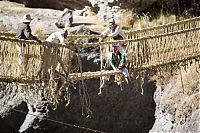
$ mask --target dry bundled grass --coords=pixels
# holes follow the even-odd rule
[[[156,19],[155,19],[151,22],[151,26],[155,26],[167,24],[171,23],[176,22],[176,16],[174,15],[168,15],[160,14],[160,16]]]
[[[118,21],[119,21],[119,22],[123,29],[124,28],[131,28],[134,24],[137,19],[137,15],[135,13],[134,15],[132,11],[127,11],[122,14],[124,15],[120,17]]]
[[[174,15],[165,15],[161,13],[159,17],[155,19],[151,20],[151,15],[148,13],[140,15],[136,13],[134,13],[131,11],[125,11],[123,14],[123,16],[119,18],[119,22],[120,24],[123,28],[124,29],[130,29],[137,30],[150,27],[155,26],[162,25],[170,23],[176,22],[176,16]]]

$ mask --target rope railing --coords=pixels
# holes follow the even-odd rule
[[[81,45],[77,45],[77,47],[91,47],[91,46],[95,47],[99,47],[101,45],[105,45],[118,44],[129,43],[136,42],[140,41],[145,40],[156,38],[162,37],[171,36],[175,35],[189,32],[193,31],[197,31],[200,30],[200,26],[198,27],[197,27],[189,29],[183,30],[172,32],[161,34],[149,36],[142,37],[133,39],[118,40],[116,41],[103,42],[89,43],[85,43]],[[131,43],[130,45],[132,45]]]
[[[20,78],[36,80],[43,80],[40,78],[43,78],[46,73],[50,73],[51,69],[56,69],[55,67],[59,61],[61,62],[60,67],[63,67],[71,64],[71,53],[70,55],[68,54],[73,52],[71,51],[72,47],[68,45],[61,44],[47,43],[38,43],[34,41],[26,40],[1,36],[0,37],[0,56],[1,54],[0,63],[0,75],[3,77],[12,77],[16,79]],[[66,73],[65,70],[58,68],[58,72]]]
[[[51,42],[37,43],[36,41],[32,40],[28,40],[20,39],[13,37],[2,35],[0,35],[0,40],[8,41],[22,43],[26,43],[30,44],[35,45],[45,46],[46,45],[47,47],[47,45],[51,46],[49,45],[54,45],[56,47],[68,48],[69,49],[74,50],[75,47],[73,46],[76,44],[70,43],[66,44],[68,45],[64,44],[50,43]]]
[[[102,35],[68,35],[68,37],[69,39],[74,38],[98,38]],[[0,32],[0,36],[14,37],[16,36],[16,33],[10,32]],[[47,35],[43,35],[47,38],[49,36]]]
[[[187,19],[180,21],[175,22],[167,24],[156,26],[146,28],[137,30],[129,31],[126,32],[127,35],[132,35],[132,36],[137,34],[137,35],[141,33],[141,34],[150,35],[160,34],[168,32],[171,32],[171,30],[175,31],[183,29],[188,29],[196,27],[196,25],[199,25],[200,21],[200,17],[194,17],[196,18]],[[157,33],[154,32],[158,31],[157,32]]]
[[[136,31],[129,31],[130,35],[145,32],[149,32],[153,34],[147,34],[144,36],[131,39],[122,40],[106,42],[89,43],[79,44],[67,43],[69,44],[55,44],[51,43],[51,45],[43,43],[40,44],[34,41],[21,40],[13,37],[9,36],[10,33],[0,34],[0,56],[1,54],[0,65],[1,77],[9,77],[14,76],[11,78],[17,79],[21,78],[42,81],[41,77],[44,77],[44,73],[48,73],[53,71],[56,67],[58,61],[59,59],[61,63],[58,69],[60,73],[61,70],[63,74],[67,74],[71,71],[70,65],[73,51],[75,48],[86,47],[96,47],[113,44],[119,44],[128,43],[127,54],[127,59],[130,64],[131,71],[140,68],[146,68],[160,65],[176,61],[188,59],[191,57],[198,57],[200,52],[200,48],[199,44],[200,40],[200,17],[182,21],[169,24],[145,29]],[[79,80],[80,74],[74,74],[70,78]],[[93,76],[88,76],[89,72],[85,75],[81,73],[81,77],[88,78]],[[94,77],[102,76],[104,72],[102,74],[98,74],[93,72]],[[84,35],[74,35],[77,37],[84,37]],[[24,74],[19,74],[21,69]],[[155,29],[155,33],[151,31]],[[107,72],[108,76],[113,74],[110,74]],[[40,72],[41,68],[43,73]],[[86,36],[90,38],[90,35]],[[64,66],[66,69],[63,70]]]

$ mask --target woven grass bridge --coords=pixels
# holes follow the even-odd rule
[[[127,38],[126,40],[102,42],[94,43],[76,44],[70,43],[66,45],[64,44],[56,44],[50,43],[48,44],[44,43],[40,44],[34,41],[29,41],[17,39],[13,37],[13,34],[9,33],[0,33],[0,82],[17,82],[28,83],[43,82],[47,81],[52,80],[52,76],[55,75],[55,70],[63,75],[69,81],[75,81],[77,80],[94,78],[107,75],[113,75],[121,72],[119,71],[108,71],[86,72],[82,72],[80,68],[78,72],[73,70],[78,67],[82,67],[81,65],[80,55],[74,53],[74,48],[78,49],[84,47],[100,47],[103,51],[104,55],[102,55],[106,60],[106,54],[104,54],[108,52],[108,45],[115,43],[128,43],[127,54],[127,59],[129,63],[129,70],[131,75],[135,73],[133,72],[148,69],[164,66],[174,63],[186,63],[190,61],[194,61],[199,63],[200,57],[200,17],[196,17],[198,18],[194,18],[173,23],[139,30],[135,31],[130,31],[126,32]],[[68,37],[75,38],[98,38],[98,35],[72,35]],[[72,60],[74,55],[78,55],[78,63],[73,65]]]

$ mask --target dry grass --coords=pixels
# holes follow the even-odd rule
[[[156,19],[154,19],[151,23],[152,26],[154,26],[166,24],[176,22],[176,16],[174,15],[168,15],[160,14],[160,16]]]
[[[119,20],[118,20],[123,29],[132,29],[136,30],[149,27],[160,25],[171,23],[175,22],[176,20],[176,16],[174,15],[165,15],[161,13],[158,18],[156,18],[152,20],[151,19],[151,15],[148,13],[140,15],[136,13],[134,13],[131,11],[125,11],[123,15],[123,16],[120,17]]]
[[[125,12],[124,12],[123,16],[120,17],[118,21],[119,21],[121,26],[124,27],[131,28],[134,24],[137,18],[136,14],[132,14],[134,13],[131,11],[127,11]]]

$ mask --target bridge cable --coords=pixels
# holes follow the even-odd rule
[[[107,132],[97,130],[95,129],[88,128],[86,127],[80,126],[73,124],[63,122],[49,118],[44,118],[44,120],[45,120],[56,123],[63,125],[72,127],[81,129],[94,132],[99,133],[105,133]],[[12,110],[19,113],[26,114],[27,116],[27,114],[38,117],[37,115],[32,114],[24,112],[24,111],[12,108],[12,109],[10,110]],[[0,104],[0,106],[4,107],[8,109],[10,109],[11,107],[4,105]]]

